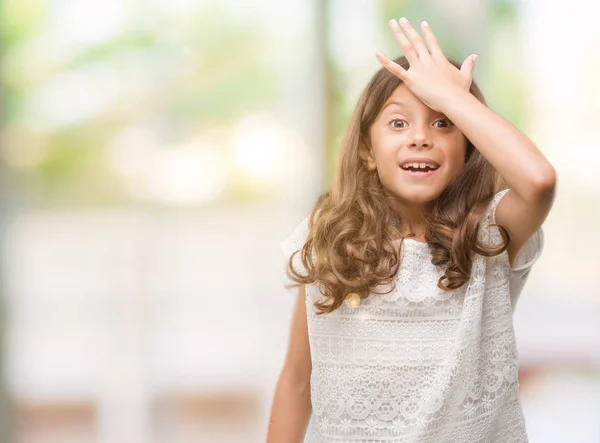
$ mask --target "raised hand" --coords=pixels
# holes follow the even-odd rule
[[[476,55],[472,55],[466,58],[459,70],[447,60],[430,26],[424,20],[421,25],[427,45],[407,19],[402,17],[399,24],[395,19],[390,20],[390,27],[410,66],[407,71],[380,52],[376,53],[377,57],[385,68],[402,80],[411,91],[428,106],[439,112],[444,102],[457,93],[463,93],[470,88]]]

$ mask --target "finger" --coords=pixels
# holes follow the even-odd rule
[[[406,78],[405,75],[407,71],[399,65],[391,60],[381,52],[376,52],[376,56],[383,66],[390,72],[395,75],[402,80],[405,81]]]
[[[424,20],[421,25],[427,46],[433,58],[437,61],[441,61],[446,59],[437,39],[434,34],[429,24]]]
[[[466,58],[465,61],[462,63],[460,71],[469,76],[472,77],[477,56],[478,55],[474,54]]]
[[[473,73],[475,65],[475,61],[478,55],[473,55],[468,57],[463,63],[460,70],[465,80],[465,84],[467,88],[470,88],[472,81],[473,77]]]
[[[412,65],[418,61],[419,57],[417,53],[416,54],[416,49],[408,39],[400,27],[398,23],[395,19],[391,19],[389,23],[394,36],[409,64]]]
[[[410,22],[403,16],[400,20],[400,25],[402,29],[406,34],[409,40],[413,45],[418,56],[420,60],[425,60],[431,56],[431,55],[422,38],[418,32],[414,28]]]

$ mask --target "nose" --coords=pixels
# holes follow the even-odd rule
[[[410,145],[411,148],[429,148],[430,146],[429,142],[424,138],[422,137],[418,138],[414,137]]]
[[[415,127],[415,128],[411,134],[409,141],[409,148],[427,148],[431,147],[431,140],[427,130],[421,127]]]

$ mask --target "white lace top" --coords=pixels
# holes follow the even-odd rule
[[[507,252],[489,258],[475,254],[470,281],[457,291],[445,292],[436,286],[443,271],[432,264],[428,244],[405,238],[402,248],[402,263],[397,275],[396,291],[383,295],[372,294],[355,307],[345,304],[331,314],[317,316],[313,302],[323,296],[314,284],[306,287],[307,321],[312,362],[311,389],[313,424],[309,429],[306,441],[312,443],[426,443],[522,443],[528,441],[523,413],[518,395],[518,365],[512,313],[530,270],[543,249],[544,237],[541,227],[522,247],[511,270]],[[498,228],[493,226],[496,205],[508,189],[495,194],[480,226],[479,238],[487,244],[499,245],[502,241]],[[280,246],[287,257],[301,247],[308,232],[307,217]],[[303,270],[297,253],[293,266]]]

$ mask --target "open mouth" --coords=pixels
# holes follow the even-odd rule
[[[424,178],[432,176],[440,167],[438,166],[433,167],[429,166],[422,167],[406,166],[401,168],[402,170],[412,177]]]

